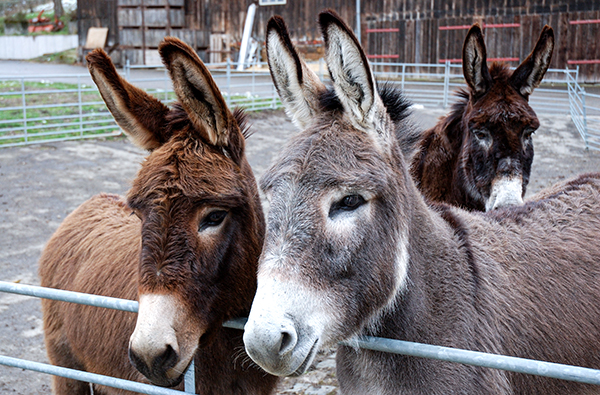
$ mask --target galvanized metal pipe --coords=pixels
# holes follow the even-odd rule
[[[138,302],[130,300],[81,293],[29,285],[0,281],[0,292],[5,292],[31,296],[48,299],[75,303],[92,306],[108,308],[111,309],[137,313],[138,309]]]
[[[339,343],[351,347],[359,347],[364,349],[433,359],[516,372],[572,381],[583,383],[600,385],[600,370],[540,361],[515,357],[444,347],[398,340],[372,337],[362,337]]]
[[[339,343],[343,345],[372,350],[459,363],[554,378],[590,384],[600,385],[600,370],[527,359],[452,348],[377,337],[360,337]],[[133,312],[137,311],[137,302],[126,300],[78,293],[20,284],[9,283],[0,281],[0,292],[7,292],[53,299],[107,308],[120,309]],[[247,319],[242,317],[223,323],[224,327],[239,329],[243,329]]]
[[[74,303],[135,313],[138,313],[138,302],[130,300],[116,298],[55,289],[29,285],[0,281],[0,292],[5,292],[54,300]],[[185,383],[185,391],[191,393],[195,392],[195,384],[194,367],[193,360],[184,377]]]
[[[126,380],[97,374],[75,370],[37,362],[30,361],[4,356],[0,356],[0,364],[2,365],[39,372],[95,384],[107,386],[150,395],[183,395],[181,391],[174,390]]]

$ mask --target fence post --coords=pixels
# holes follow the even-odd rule
[[[126,60],[125,69],[125,76],[126,80],[130,80],[130,60],[128,59]]]
[[[77,76],[78,94],[78,103],[79,117],[80,137],[84,136],[83,135],[83,117],[82,102],[81,81],[80,75]]]
[[[323,62],[324,62],[322,57],[320,58],[319,59],[319,67],[318,72],[319,72],[318,76],[321,81],[323,81]]]
[[[404,91],[405,79],[406,65],[404,62],[402,65],[401,83],[401,90]]]
[[[227,97],[226,102],[228,107],[232,106],[231,105],[231,60],[229,56],[227,58],[226,78],[227,84],[226,83],[227,88]]]
[[[24,83],[24,79],[22,76],[21,81],[21,92],[22,96],[23,116],[23,122],[24,128],[25,142],[28,142],[27,120],[26,106],[25,87]]]
[[[446,108],[448,104],[449,88],[450,68],[450,62],[446,60],[445,65],[444,81],[443,100],[443,107]]]
[[[274,109],[276,108],[276,100],[277,94],[276,89],[274,83],[272,85],[272,95],[271,108]]]
[[[586,103],[586,98],[585,100],[586,94],[585,89],[581,88],[582,106],[583,121],[584,135],[585,149],[589,151],[589,137],[587,124]]]
[[[196,393],[195,386],[195,367],[194,358],[192,358],[191,362],[185,374],[184,379],[184,391],[187,393],[191,393],[195,394]]]
[[[164,80],[165,84],[164,85],[165,92],[164,99],[166,103],[168,100],[169,83],[170,81],[167,69],[165,67],[164,76]]]

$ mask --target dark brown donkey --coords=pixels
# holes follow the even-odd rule
[[[280,17],[269,23],[267,30],[267,52],[271,69],[285,103],[307,125],[261,179],[261,187],[270,199],[266,238],[258,268],[258,287],[243,337],[248,354],[269,372],[280,375],[300,375],[309,368],[318,350],[357,335],[369,335],[600,368],[600,247],[597,242],[600,228],[600,174],[588,175],[557,185],[520,206],[499,209],[486,213],[466,211],[449,205],[427,203],[415,185],[397,136],[409,128],[406,120],[393,120],[379,95],[366,57],[351,30],[331,11],[319,15],[327,61],[339,107],[306,108],[322,99],[320,90],[314,90],[316,78],[295,53]],[[600,394],[600,387],[453,363],[396,355],[343,346],[337,351],[337,375],[343,395],[357,394],[569,395]]]
[[[454,104],[450,114],[442,118],[435,127],[426,131],[420,143],[420,153],[413,158],[411,172],[425,197],[435,202],[445,202],[468,209],[485,211],[504,206],[522,204],[529,178],[534,154],[532,135],[540,125],[535,113],[528,103],[529,96],[540,83],[549,66],[554,46],[554,36],[552,28],[545,26],[534,49],[515,71],[511,72],[506,64],[494,62],[488,70],[485,44],[480,27],[476,23],[468,32],[463,49],[463,72],[469,89],[458,91],[458,102]]]
[[[210,74],[192,49],[177,39],[167,38],[159,47],[160,54],[171,76],[179,102],[170,109],[141,90],[130,85],[119,76],[107,55],[99,49],[87,56],[91,74],[113,116],[133,142],[150,152],[139,171],[126,200],[118,196],[104,194],[91,198],[68,216],[47,244],[40,261],[42,286],[135,300],[139,300],[139,315],[117,311],[47,300],[42,301],[46,347],[52,364],[133,380],[145,381],[141,373],[158,386],[175,386],[179,384],[188,365],[195,359],[197,392],[203,394],[270,394],[277,380],[255,366],[248,366],[242,343],[242,332],[220,326],[225,320],[248,313],[256,287],[256,269],[264,234],[264,220],[254,177],[245,156],[244,115],[240,112],[231,113]],[[89,384],[54,376],[53,387],[55,394],[90,394]],[[94,393],[120,394],[124,391],[96,387]]]

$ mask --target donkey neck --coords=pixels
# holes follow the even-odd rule
[[[444,204],[429,206],[424,200],[415,185],[411,185],[413,198],[408,239],[409,260],[406,287],[397,297],[395,306],[379,316],[377,322],[370,326],[365,334],[433,344],[446,344],[449,333],[467,333],[472,327],[472,320],[476,319],[474,312],[478,287],[478,269],[472,254],[468,233],[459,216],[454,214],[456,209]]]

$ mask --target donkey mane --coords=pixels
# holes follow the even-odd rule
[[[410,109],[412,102],[406,98],[402,91],[389,82],[385,82],[381,83],[377,80],[377,90],[387,112],[395,127],[394,132],[405,157],[410,159],[417,153],[418,145],[423,138],[422,132],[415,128],[408,122],[408,118],[411,114]],[[320,92],[318,97],[320,110],[324,113],[333,112],[343,113],[344,109],[341,102],[332,86],[328,86],[326,90]]]
[[[171,110],[166,116],[167,125],[166,126],[166,135],[172,136],[176,134],[177,131],[184,130],[189,130],[193,132],[198,132],[194,126],[188,115],[180,102],[176,102],[172,104]],[[241,108],[238,107],[233,110],[233,116],[245,140],[246,140],[254,133],[248,121],[248,114]],[[195,135],[201,136],[200,132]]]
[[[479,287],[479,282],[480,274],[474,255],[467,224],[464,221],[461,217],[455,214],[452,206],[446,203],[433,203],[429,206],[435,210],[452,229],[458,245],[458,250],[463,252],[465,256],[466,262],[473,280],[473,295],[477,294]]]

